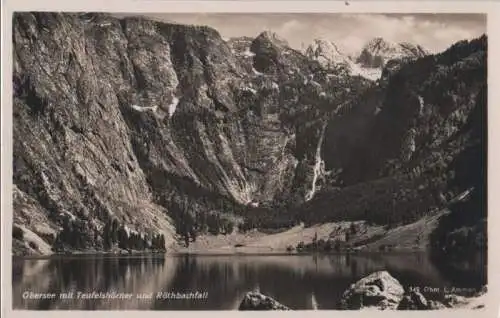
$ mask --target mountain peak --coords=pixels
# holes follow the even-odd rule
[[[416,55],[414,56],[422,57],[431,53],[420,45],[407,42],[402,42],[398,44],[401,48],[411,55]]]
[[[305,49],[304,54],[310,58],[316,60],[324,66],[329,65],[342,63],[347,64],[349,59],[347,55],[342,52],[334,43],[328,40],[324,39],[316,39]]]
[[[365,67],[378,68],[382,67],[390,60],[399,60],[405,58],[419,58],[429,54],[427,50],[420,46],[409,42],[401,42],[399,43],[387,41],[381,37],[376,37],[366,43],[363,47],[356,61]]]
[[[309,49],[313,49],[317,51],[324,52],[335,52],[338,54],[343,54],[333,42],[323,39],[315,39],[312,44],[307,48]]]
[[[267,31],[264,31],[257,36],[256,39],[268,41],[274,44],[281,46],[289,46],[287,41],[276,33],[269,30],[265,30]]]
[[[363,48],[363,50],[366,50],[371,53],[376,55],[390,53],[395,52],[397,49],[397,44],[389,42],[385,40],[381,37],[376,37],[371,40],[367,42],[367,43]]]

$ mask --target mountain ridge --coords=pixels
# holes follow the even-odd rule
[[[395,43],[390,43],[379,36],[367,42],[359,52],[351,56],[344,53],[332,42],[325,39],[316,39],[304,50],[304,54],[310,58],[318,61],[323,67],[330,68],[341,68],[346,70],[349,74],[361,76],[373,81],[379,80],[382,76],[384,68],[391,62],[393,64],[391,68],[395,68],[394,63],[400,64],[403,61],[422,57],[429,54],[428,52],[419,45],[415,45],[407,42]]]

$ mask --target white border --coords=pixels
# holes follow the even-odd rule
[[[2,287],[1,302],[2,317],[67,317],[69,313],[74,318],[90,314],[97,317],[118,317],[143,315],[163,317],[167,316],[186,317],[205,315],[205,317],[244,316],[274,317],[279,316],[302,317],[303,315],[323,317],[366,317],[400,317],[404,316],[451,317],[500,317],[499,269],[500,215],[496,210],[500,205],[498,193],[500,188],[500,168],[495,167],[495,163],[500,163],[500,130],[496,129],[495,123],[500,122],[500,62],[500,41],[496,30],[500,30],[500,3],[491,1],[350,1],[348,7],[341,1],[223,1],[117,0],[104,1],[100,0],[75,1],[59,0],[42,1],[32,0],[5,0],[2,9],[2,96],[1,119],[1,174],[2,178],[1,207]],[[11,32],[13,11],[73,11],[154,13],[169,12],[275,12],[298,13],[302,12],[397,13],[488,13],[488,94],[488,163],[488,209],[489,251],[487,304],[484,310],[467,311],[461,310],[443,310],[426,312],[338,311],[323,310],[319,311],[268,312],[206,311],[69,311],[12,311],[11,284],[11,235],[12,213],[11,183],[12,171],[12,72],[11,57],[12,53]]]

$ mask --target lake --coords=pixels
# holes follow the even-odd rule
[[[292,309],[312,309],[315,303],[318,309],[335,309],[344,290],[357,280],[375,271],[387,270],[407,288],[412,285],[431,290],[426,296],[431,297],[445,287],[478,288],[485,283],[480,260],[472,258],[465,263],[455,264],[432,261],[426,253],[375,254],[287,255],[240,255],[222,256],[200,255],[158,255],[115,257],[111,256],[63,256],[41,259],[13,258],[13,309],[35,309],[116,310],[121,309],[138,310],[236,310],[245,293],[252,290],[257,290],[276,299]],[[53,299],[30,299],[29,293],[57,294]],[[196,299],[172,299],[169,292],[182,294],[193,293]],[[96,296],[85,296],[93,292],[107,293],[112,296],[101,300]],[[119,293],[128,294],[126,299],[116,298]],[[60,297],[61,292],[68,293],[65,300]]]

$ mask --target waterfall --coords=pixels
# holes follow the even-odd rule
[[[326,119],[323,124],[321,134],[317,145],[315,157],[315,164],[313,170],[313,178],[311,188],[311,190],[306,194],[305,199],[306,202],[310,200],[314,197],[316,190],[316,184],[317,180],[321,173],[324,167],[324,163],[321,157],[321,148],[323,141],[328,121]]]
[[[422,116],[423,114],[424,105],[424,101],[423,97],[419,95],[418,97],[419,103],[419,115]]]

